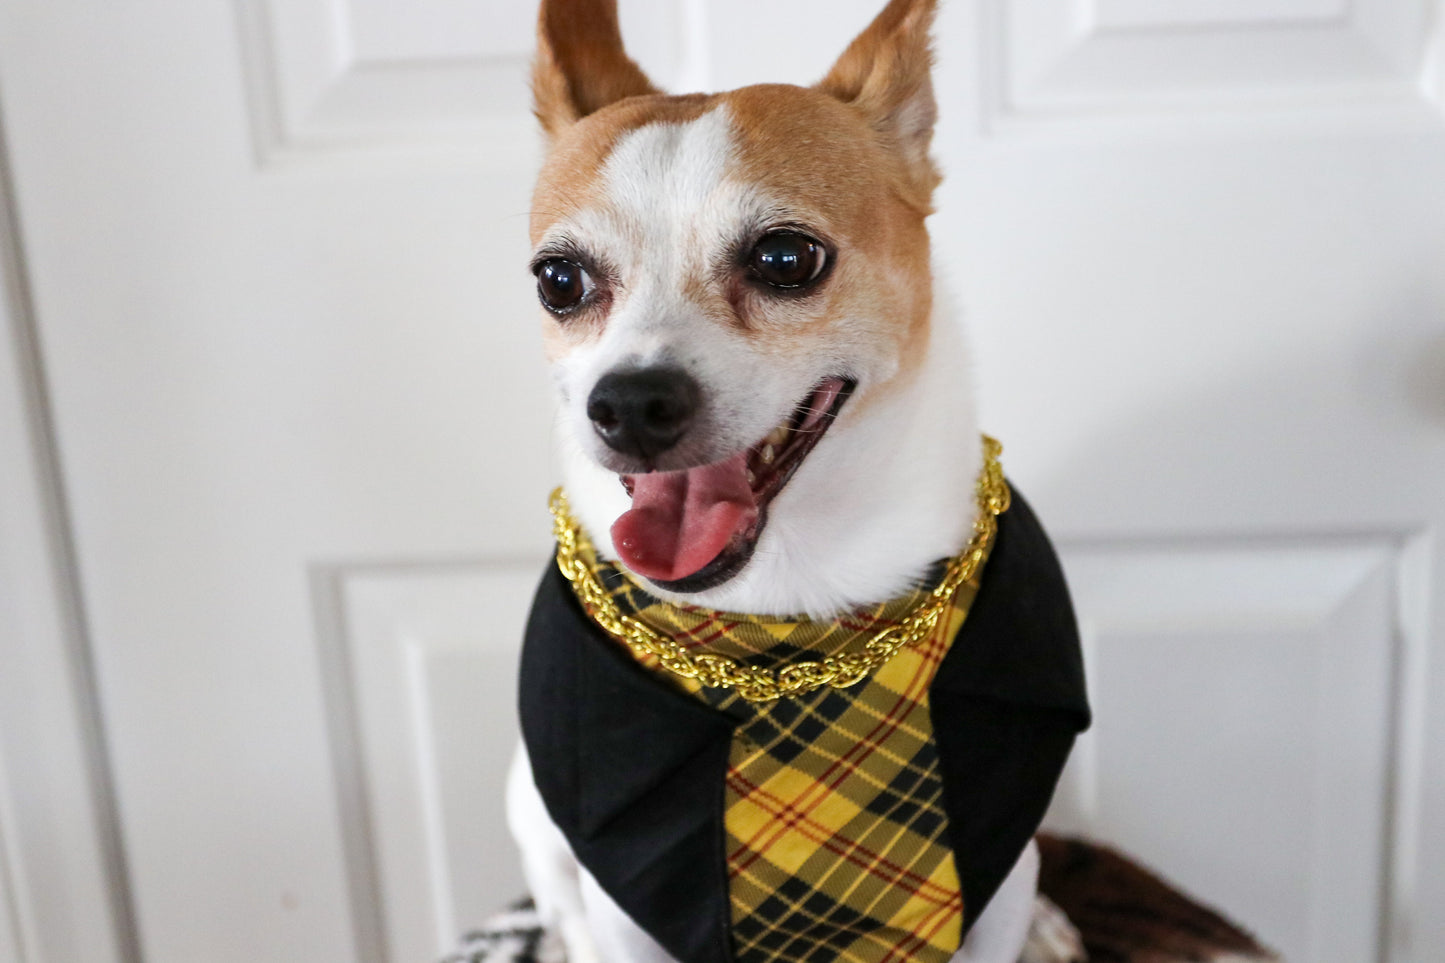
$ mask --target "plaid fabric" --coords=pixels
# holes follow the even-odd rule
[[[729,690],[707,689],[660,669],[650,655],[632,654],[667,681],[737,721],[727,776],[725,826],[734,951],[739,963],[796,961],[858,963],[947,963],[961,945],[963,910],[958,874],[949,842],[938,756],[933,740],[927,691],[978,590],[977,582],[963,586],[933,636],[894,657],[865,682],[846,690],[827,688],[802,697],[763,704],[748,702]],[[895,622],[925,600],[929,588],[832,622],[766,619],[661,603],[609,564],[591,560],[619,608],[683,644],[753,664],[776,666],[805,653],[812,657],[859,649],[874,632]]]

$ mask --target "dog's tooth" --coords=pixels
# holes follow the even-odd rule
[[[764,465],[770,465],[774,462],[776,455],[774,444],[767,444],[761,449],[760,458]]]
[[[750,487],[755,487],[757,483],[757,476],[753,470],[749,469],[747,472],[747,481]]]
[[[765,440],[770,446],[781,446],[787,440],[789,429],[787,426],[779,426],[770,433]]]

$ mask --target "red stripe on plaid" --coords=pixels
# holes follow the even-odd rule
[[[914,955],[932,942],[933,937],[957,915],[962,916],[964,907],[961,893],[954,893],[948,906],[938,906],[925,918],[921,927],[908,935],[900,944],[890,949],[888,953],[879,963],[910,963]],[[940,661],[943,653],[939,653]]]
[[[888,618],[881,613],[856,612],[838,619],[840,627],[855,631],[867,631],[895,627],[900,624],[900,620]]]
[[[685,631],[673,638],[686,648],[696,648],[711,644],[721,638],[725,638],[731,627],[719,619],[710,616],[693,629]]]
[[[744,795],[776,818],[787,821],[790,828],[799,832],[821,847],[890,885],[902,882],[909,884],[911,890],[937,906],[957,896],[915,872],[863,847],[860,841],[849,840],[850,847],[838,846],[838,837],[833,832],[792,807],[785,801],[738,776],[729,775],[729,785],[743,784],[748,790]],[[730,871],[731,878],[741,875],[745,868]],[[888,873],[877,872],[879,868],[888,869]]]
[[[746,620],[729,621],[702,609],[689,611],[703,619],[690,630],[674,626],[665,627],[678,643],[689,649],[699,648],[716,643],[720,639],[729,639],[740,628],[757,624]],[[859,633],[891,628],[899,624],[898,620],[885,618],[884,616],[861,612],[838,619],[838,626],[847,631]]]
[[[811,783],[809,789],[792,808],[802,816],[808,815],[825,802],[832,793],[851,774],[877,749],[877,742],[871,737],[886,727],[895,732],[902,719],[895,716],[901,706],[911,708],[912,702],[905,697],[900,697],[899,702],[879,722],[870,737],[859,743],[832,763],[822,774]],[[769,831],[765,830],[744,841],[744,846],[753,852],[753,859],[742,863],[741,868],[745,870],[761,851],[771,847],[787,830],[787,826],[773,826],[767,839],[760,842],[760,838]],[[736,851],[729,856],[730,864],[734,858],[741,859],[741,851]],[[849,759],[855,753],[859,754],[856,760]]]
[[[920,671],[914,676],[905,692],[899,696],[893,707],[880,719],[874,729],[816,778],[809,791],[798,801],[805,806],[794,807],[801,815],[810,813],[825,801],[830,794],[875,751],[883,740],[879,735],[886,729],[890,734],[897,729],[909,710],[920,701],[917,697],[920,689],[926,689],[932,678],[932,672]],[[745,870],[757,857],[760,851],[776,843],[787,828],[775,828],[766,842],[759,844],[760,833],[743,843],[746,848],[753,851],[753,858],[742,864],[741,869]],[[938,633],[934,632],[920,647],[926,662],[934,662]],[[729,854],[729,865],[743,854],[740,850]],[[856,760],[850,758],[857,754]]]
[[[895,945],[887,945],[881,937],[881,932],[898,931],[899,927],[888,925],[881,931],[875,932],[855,930],[829,923],[826,919],[817,918],[809,925],[791,934],[794,938],[806,938],[809,934],[827,929],[841,930],[852,933],[875,944],[881,944],[888,954],[876,963],[913,963],[915,955],[931,945],[933,937],[956,915],[961,917],[964,913],[961,897],[946,904],[936,905],[917,931],[904,931],[904,938]]]
[[[925,929],[909,933],[908,938],[889,950],[888,954],[878,963],[911,963],[914,954],[931,944],[932,939],[953,917],[956,913],[961,916],[963,912],[962,899],[959,895],[952,905],[935,909],[924,921]]]

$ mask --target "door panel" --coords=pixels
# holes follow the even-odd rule
[[[65,508],[47,425],[50,417],[44,376],[36,351],[35,317],[26,282],[26,258],[15,224],[8,164],[0,156],[0,960],[29,963],[84,958],[101,963],[131,963],[136,957],[120,842],[90,664],[83,642],[84,608],[76,590]]]
[[[539,140],[530,111],[527,71],[534,43],[535,11],[504,0],[397,2],[393,0],[236,0],[241,46],[247,73],[247,99],[258,153],[263,164],[324,161],[332,164],[391,158],[413,164],[422,158],[450,157],[519,174],[535,169]],[[686,66],[687,37],[692,24],[684,6],[659,0],[638,0],[623,6],[623,22],[643,64],[660,83],[675,85]]]
[[[1445,835],[1437,804],[1445,787],[1445,716],[1441,715],[1439,527],[1445,505],[1445,408],[1437,386],[1445,382],[1445,115],[1429,91],[1431,33],[1417,26],[1426,5],[1351,3],[1341,18],[1299,9],[1283,22],[1272,13],[1199,24],[1200,5],[1162,4],[1126,30],[1116,17],[1144,16],[1141,5],[1113,5],[1114,24],[1069,22],[1065,4],[993,4],[978,25],[978,59],[944,85],[973,95],[956,101],[942,150],[953,160],[937,220],[943,260],[957,267],[976,349],[985,425],[1006,441],[1005,461],[1063,545],[1084,620],[1092,624],[1099,728],[1077,761],[1073,779],[1091,771],[1093,810],[1064,793],[1054,819],[1125,844],[1301,959],[1430,960],[1445,949],[1445,931],[1425,908],[1445,894],[1436,863]],[[1387,554],[1359,589],[1310,602],[1308,568],[1251,547],[1281,540],[1318,551],[1360,537]],[[1236,573],[1200,572],[1179,592],[1188,558],[1223,542]],[[1281,611],[1316,609],[1312,628],[1272,626],[1258,595],[1266,589]],[[1109,628],[1179,604],[1194,599],[1149,628]],[[1101,586],[1116,614],[1096,622]]]
[[[19,934],[18,915],[15,911],[15,905],[8,863],[4,850],[0,847],[0,960],[16,963],[28,963],[26,956],[22,953]]]
[[[1260,3],[1148,2],[1144,0],[1095,0],[1085,3],[984,1],[990,23],[983,36],[995,97],[992,108],[998,122],[1095,118],[1099,115],[1163,113],[1179,119],[1222,110],[1252,112],[1271,108],[1341,113],[1418,105],[1424,49],[1433,0],[1283,0]]]
[[[454,945],[458,935],[526,892],[519,865],[505,837],[502,781],[518,739],[516,688],[519,648],[527,604],[546,560],[542,555],[516,564],[390,565],[318,571],[318,587],[326,601],[326,657],[344,702],[337,705],[338,746],[355,750],[344,768],[354,767],[358,829],[347,838],[350,866],[369,885],[357,891],[359,917],[377,922],[363,960],[424,960],[438,957]]]
[[[1055,829],[1120,842],[1200,896],[1256,928],[1289,959],[1342,962],[1374,959],[1391,911],[1391,869],[1404,854],[1392,851],[1392,798],[1405,766],[1395,736],[1407,715],[1399,686],[1422,669],[1419,638],[1406,642],[1397,632],[1397,597],[1407,544],[1386,536],[1345,541],[1070,544],[1064,554],[1081,623],[1097,720],[1072,759],[1050,820]]]

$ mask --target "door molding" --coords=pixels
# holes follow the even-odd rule
[[[261,168],[349,156],[459,159],[472,165],[536,164],[532,154],[540,142],[530,110],[530,91],[526,80],[534,46],[532,18],[497,18],[485,3],[470,10],[476,21],[461,28],[445,10],[407,12],[410,29],[399,35],[393,23],[376,22],[351,0],[235,0],[240,48],[257,162]],[[706,9],[696,0],[681,5],[667,0],[633,0],[621,7],[624,32],[648,55],[643,65],[662,84],[695,81],[706,38],[698,33]],[[482,23],[490,13],[494,18],[485,30]]]
[[[0,913],[11,917],[0,924],[0,948],[8,922],[15,932],[8,936],[23,963],[58,963],[82,959],[106,963],[140,963],[141,955],[80,584],[52,414],[11,175],[4,123],[0,117],[0,664],[6,667],[0,675]]]
[[[1366,532],[1153,539],[1065,539],[1059,544],[1080,621],[1097,725],[1075,748],[1049,820],[1056,830],[1107,840],[1141,856],[1192,891],[1258,930],[1266,942],[1292,934],[1286,958],[1412,961],[1410,935],[1423,918],[1416,888],[1427,706],[1428,582],[1433,540],[1415,529]],[[1170,825],[1179,797],[1206,798],[1223,831],[1201,834]],[[1302,884],[1300,901],[1273,904],[1274,920],[1258,915],[1269,899],[1271,873]],[[1278,716],[1280,706],[1293,707],[1282,726],[1248,726],[1250,713]]]
[[[501,781],[519,737],[515,697],[520,642],[533,590],[545,557],[325,564],[313,567],[312,580],[356,940],[362,963],[400,963],[438,957],[452,950],[463,932],[524,892],[525,887],[506,827]]]
[[[1286,123],[1301,123],[1312,128],[1388,124],[1430,128],[1445,121],[1445,5],[1436,0],[1289,0],[1242,4],[1175,4],[1169,11],[1139,0],[1052,0],[1042,3],[989,0],[979,6],[985,129],[991,135],[1197,131],[1202,125],[1257,122],[1273,130]]]

